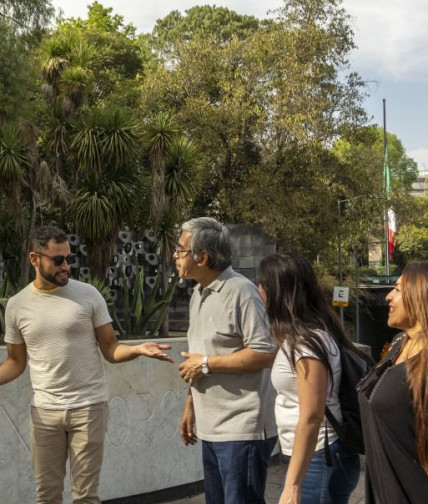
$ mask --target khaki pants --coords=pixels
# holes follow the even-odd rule
[[[99,504],[99,479],[102,462],[104,441],[108,420],[108,403],[99,403],[82,408],[63,410],[50,410],[32,407],[30,422],[30,440],[33,466],[37,490],[37,497],[36,504],[62,504],[63,484],[66,471],[66,462],[69,454],[70,462],[71,489],[74,504]]]

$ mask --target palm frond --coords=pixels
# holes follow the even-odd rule
[[[76,42],[73,48],[72,63],[76,66],[83,68],[90,67],[98,58],[95,46],[88,43],[81,38]]]
[[[99,122],[99,112],[94,110],[83,116],[73,127],[73,134],[71,140],[70,149],[78,164],[80,170],[98,173],[101,171],[101,141],[102,133]]]
[[[72,140],[72,147],[78,160],[80,168],[84,170],[94,171],[100,173],[102,164],[104,171],[113,172],[118,169],[137,162],[141,153],[141,147],[142,129],[139,123],[123,110],[113,109],[98,109],[90,112],[80,119],[74,128],[75,133]]]
[[[42,74],[46,81],[56,86],[61,74],[64,69],[70,62],[70,56],[74,43],[74,38],[70,33],[66,33],[59,36],[58,35],[49,38],[44,41],[41,49],[44,60],[42,63]]]
[[[76,192],[71,198],[69,206],[69,211],[74,221],[76,226],[84,237],[92,239],[101,239],[116,229],[120,224],[123,218],[129,211],[132,203],[135,185],[133,178],[125,173],[118,172],[112,179],[106,180],[98,184],[87,183],[85,187]]]
[[[102,149],[103,157],[109,165],[115,169],[122,167],[128,164],[135,163],[140,156],[141,152],[142,138],[142,128],[139,123],[122,109],[103,109],[101,119],[101,124],[103,132],[102,145]]]
[[[53,102],[52,111],[53,113],[51,121],[46,131],[45,136],[46,148],[55,156],[59,153],[66,154],[68,150],[69,136],[69,124],[67,120],[67,114],[63,109],[62,102],[58,99]]]
[[[180,137],[173,142],[168,151],[165,169],[165,182],[166,192],[170,198],[180,206],[190,203],[197,191],[197,185],[196,181],[195,170],[197,163],[197,152],[193,145],[184,137]]]
[[[179,127],[175,118],[170,113],[160,112],[148,121],[144,126],[144,131],[143,138],[145,146],[152,154],[158,151],[166,152],[169,146],[172,142],[174,138],[179,132]]]
[[[115,222],[115,209],[107,197],[96,192],[92,193],[83,190],[79,190],[72,198],[69,205],[69,213],[73,219],[77,229],[84,236],[94,239],[102,239],[114,228]]]
[[[15,180],[23,176],[26,167],[30,165],[31,160],[28,149],[28,145],[24,140],[16,124],[12,123],[5,123],[0,126],[0,180],[5,182]]]
[[[156,242],[155,242],[157,250],[166,256],[172,258],[174,252],[174,248],[176,243],[176,231],[177,216],[175,207],[172,205],[165,207],[159,227],[156,233]]]
[[[92,72],[79,66],[69,66],[63,71],[60,82],[60,93],[64,96],[64,100],[67,99],[72,103],[72,111],[78,108],[83,102],[84,97],[89,87],[94,80]]]
[[[55,83],[59,78],[62,71],[68,63],[68,59],[63,57],[57,56],[52,56],[47,59],[43,65],[42,70],[43,75],[46,79],[48,83]]]

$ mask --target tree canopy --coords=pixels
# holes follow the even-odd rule
[[[382,217],[386,202],[383,190],[383,132],[369,123],[362,103],[367,92],[362,78],[350,67],[349,54],[355,47],[350,19],[339,0],[286,0],[270,20],[240,14],[224,7],[195,6],[182,13],[176,10],[157,21],[151,33],[140,33],[120,15],[96,1],[89,5],[86,18],[61,18],[48,28],[54,10],[48,1],[5,0],[0,15],[0,123],[5,125],[0,147],[0,175],[4,181],[14,169],[16,177],[0,193],[0,235],[12,226],[4,218],[9,197],[22,190],[22,181],[41,166],[68,198],[41,198],[37,184],[21,201],[22,224],[16,234],[25,235],[29,226],[53,219],[70,231],[79,229],[91,249],[89,257],[93,270],[101,275],[112,254],[113,238],[120,226],[157,229],[166,252],[176,223],[193,216],[210,215],[229,223],[255,223],[275,238],[278,248],[300,251],[311,259],[323,260],[335,272],[337,241],[337,202],[343,200],[343,243],[345,252],[354,250],[373,236],[382,236]],[[388,135],[393,192],[387,204],[394,208],[403,231],[399,244],[412,257],[403,234],[419,204],[408,198],[418,168],[395,135]],[[14,152],[14,161],[7,160],[12,129],[19,149]],[[31,144],[23,144],[17,132],[30,130],[36,135]]]

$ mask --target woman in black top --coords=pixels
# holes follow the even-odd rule
[[[426,504],[428,500],[428,261],[407,264],[395,287],[386,297],[389,306],[388,325],[405,331],[396,337],[388,354],[359,385],[359,398],[366,451],[366,504]]]

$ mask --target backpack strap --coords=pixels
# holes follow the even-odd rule
[[[332,462],[332,458],[330,448],[328,441],[328,434],[327,425],[327,421],[325,421],[325,430],[324,449],[325,457],[327,466],[330,467],[332,467],[333,463]]]
[[[340,425],[336,418],[334,416],[330,409],[326,405],[325,411],[325,415],[334,429],[337,434],[340,435]]]
[[[332,458],[330,448],[328,441],[328,434],[327,421],[325,421],[325,432],[324,447],[326,463],[328,467],[332,467]],[[326,404],[325,411],[325,416],[328,420],[339,437],[340,425]],[[342,350],[340,346],[338,346],[340,354]],[[342,357],[341,360],[342,362]]]

